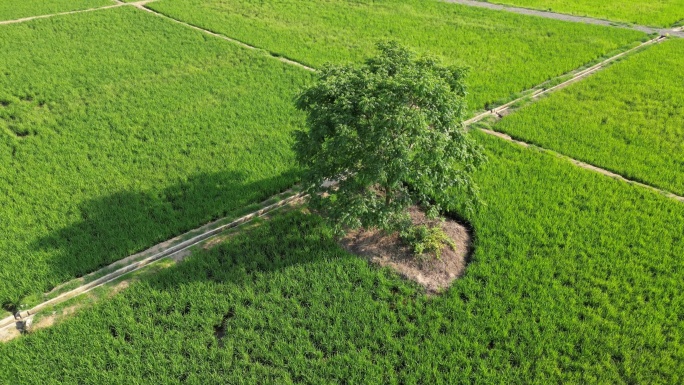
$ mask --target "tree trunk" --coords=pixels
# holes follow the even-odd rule
[[[385,188],[385,202],[386,206],[389,206],[391,202],[391,191],[392,191],[391,187],[387,186]]]

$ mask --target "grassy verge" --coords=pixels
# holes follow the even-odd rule
[[[0,240],[0,302],[9,309],[26,294],[43,292],[57,284],[90,271],[241,208],[260,201],[291,186],[297,179],[290,150],[290,132],[304,121],[292,106],[292,97],[312,76],[305,71],[129,7],[47,19],[0,27],[0,133],[0,216],[4,233]]]
[[[679,61],[684,53],[684,40],[671,40],[639,53],[589,78],[527,106],[502,120],[493,128],[515,137],[612,171],[632,179],[670,191],[684,196],[684,95],[681,91],[681,86],[684,82],[684,69]]]
[[[42,0],[23,0],[19,1],[11,0],[0,0],[0,21],[11,20],[28,17],[71,11],[79,10],[101,6],[111,5],[115,3],[110,0],[52,0],[48,1]]]
[[[420,51],[427,51],[440,56],[449,63],[468,66],[472,71],[469,82],[471,108],[477,109],[508,99],[513,95],[600,58],[604,54],[644,38],[644,34],[633,31],[563,22],[431,1],[407,0],[356,1],[338,0],[327,1],[305,0],[289,0],[274,2],[256,2],[244,0],[163,0],[147,4],[150,8],[175,18],[194,24],[315,67],[331,62],[335,63],[361,60],[369,55],[378,39],[396,39]]]
[[[0,378],[4,381],[54,383],[100,382],[211,383],[432,383],[436,384],[489,383],[547,384],[552,383],[635,383],[668,384],[682,382],[684,354],[682,337],[684,292],[681,276],[684,266],[684,206],[653,193],[583,170],[550,156],[476,133],[486,147],[491,162],[476,176],[487,204],[468,219],[475,228],[476,250],[465,276],[442,296],[427,298],[418,288],[386,270],[379,270],[341,250],[325,227],[313,216],[295,213],[275,217],[211,251],[200,252],[179,265],[142,280],[120,294],[71,319],[0,347]]]
[[[574,0],[570,1],[562,0],[490,0],[489,2],[523,7],[547,11],[551,11],[581,16],[587,16],[621,22],[662,27],[669,27],[684,18],[684,0],[665,0],[661,1],[641,0],[605,0],[601,1],[587,0]]]

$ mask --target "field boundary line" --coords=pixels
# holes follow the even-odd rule
[[[668,38],[664,36],[660,36],[643,43],[633,48],[613,56],[593,66],[577,72],[569,79],[561,83],[549,88],[543,88],[531,89],[532,93],[522,96],[496,108],[491,109],[463,122],[463,125],[468,128],[474,124],[480,122],[489,117],[499,119],[511,112],[513,106],[526,100],[537,100],[542,96],[557,90],[562,89],[583,79],[601,70],[619,59],[644,48],[648,46],[660,43]],[[578,167],[594,171],[609,177],[652,190],[668,197],[684,203],[684,197],[648,184],[630,179],[624,176],[608,170],[579,160],[552,150],[527,142],[515,139],[505,133],[483,128],[479,129],[485,133],[525,147],[533,147],[555,155],[560,158],[567,160]]]
[[[502,105],[481,113],[463,122],[464,126],[468,126],[477,123],[490,116],[500,117],[518,103],[530,99],[534,100],[546,94],[566,87],[587,77],[592,74],[597,72],[611,64],[617,60],[651,45],[660,43],[668,38],[662,35],[642,43],[637,46],[606,59],[592,66],[574,73],[571,78],[549,88],[543,88],[543,86],[538,86],[529,90],[522,96],[512,100]]]
[[[98,7],[90,8],[79,10],[62,12],[58,13],[33,16],[17,19],[0,21],[0,25],[7,25],[21,23],[30,21],[35,20],[49,18],[59,16],[67,15],[90,12],[95,11],[115,8],[125,6],[133,3],[124,3],[118,0],[112,0],[115,4]]]
[[[192,29],[203,32],[210,35],[238,45],[245,48],[266,54],[267,55],[284,63],[305,69],[312,72],[316,72],[316,69],[299,62],[281,56],[268,50],[251,45],[244,42],[227,36],[189,23],[172,17],[144,6],[156,0],[148,0],[127,4],[133,6],[139,9],[153,14],[159,17],[163,18]]]
[[[684,38],[684,31],[680,28],[662,28],[612,21],[597,18],[582,16],[577,16],[569,14],[525,8],[499,4],[490,3],[485,1],[473,0],[441,0],[445,2],[467,6],[507,12],[525,15],[576,23],[595,25],[617,28],[630,29],[651,34],[656,33],[662,35],[668,35],[680,38]]]
[[[187,235],[202,229],[200,234],[191,237],[176,244],[168,245],[169,240],[161,243],[164,247],[152,255],[140,260],[136,260],[117,268],[117,269],[71,290],[67,291],[34,306],[30,309],[21,311],[0,321],[0,330],[13,327],[38,313],[47,307],[59,304],[81,295],[149,265],[162,259],[174,256],[210,239],[215,237],[227,230],[235,228],[268,214],[282,207],[305,197],[307,194],[301,192],[288,196],[225,224],[220,224],[225,218],[210,223],[185,233]],[[87,276],[94,276],[113,267],[121,264],[121,259],[102,269],[88,274]],[[265,201],[280,197],[293,191],[289,190],[283,193],[277,194]],[[152,250],[157,247],[154,246],[147,250]],[[182,235],[173,239],[181,239]],[[67,285],[68,282],[59,286]]]
[[[684,203],[684,197],[662,189],[640,182],[627,178],[621,175],[605,169],[576,159],[553,150],[548,149],[523,141],[515,139],[509,135],[504,133],[483,128],[480,128],[481,131],[489,135],[494,136],[515,144],[528,148],[535,148],[564,160],[570,161],[574,165],[584,169],[590,170],[609,177],[650,190],[661,194],[667,197]]]

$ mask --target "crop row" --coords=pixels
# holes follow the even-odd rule
[[[319,1],[315,0],[287,0],[275,2],[257,2],[245,0],[160,0],[146,5],[150,8],[172,17],[225,35],[314,67],[319,67],[326,63],[337,63],[362,60],[370,55],[378,39],[396,39],[422,52],[427,51],[443,58],[447,63],[466,66],[472,69],[468,82],[470,91],[469,103],[474,110],[508,99],[515,94],[591,62],[608,53],[645,37],[642,33],[622,29],[562,22],[435,1],[405,0],[356,1],[344,0]]]
[[[527,106],[502,120],[494,128],[518,138],[613,171],[622,175],[684,196],[684,94],[681,89],[684,82],[684,68],[680,62],[684,52],[684,40],[671,40],[653,47],[617,64],[585,80]]]
[[[10,309],[25,294],[42,292],[57,284],[90,271],[290,187],[296,180],[290,146],[290,132],[304,122],[291,103],[295,94],[311,77],[310,73],[129,7],[118,8],[10,25],[0,27],[0,137],[0,303]]]
[[[116,296],[53,327],[0,346],[0,381],[54,383],[311,383],[429,383],[433,384],[500,383],[542,384],[555,383],[681,383],[683,370],[684,284],[680,277],[684,264],[684,206],[652,192],[603,177],[546,154],[476,133],[491,160],[476,176],[486,204],[468,218],[475,231],[475,251],[465,275],[441,296],[428,297],[417,287],[387,270],[380,270],[341,250],[331,235],[315,216],[295,213],[280,216],[228,241],[215,250],[199,252],[182,264],[136,284]]]

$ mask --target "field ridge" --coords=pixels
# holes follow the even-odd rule
[[[262,52],[284,63],[292,65],[314,72],[317,70],[313,68],[295,60],[284,57],[266,49],[254,46],[237,39],[210,30],[175,18],[145,6],[147,4],[158,0],[146,0],[128,4],[142,10],[153,14],[157,16],[174,22],[189,28],[203,32],[212,36],[218,38],[231,42],[247,49],[254,50],[258,52]]]

